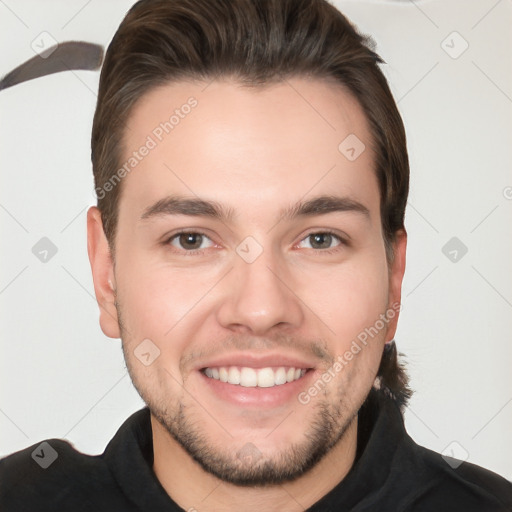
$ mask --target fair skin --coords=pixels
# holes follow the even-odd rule
[[[123,180],[113,264],[97,207],[88,211],[88,246],[102,330],[108,337],[121,338],[132,381],[151,410],[155,474],[168,494],[185,510],[210,511],[299,511],[311,506],[343,479],[353,465],[357,443],[357,412],[374,382],[385,342],[394,337],[398,314],[306,403],[299,400],[349,348],[353,339],[399,301],[405,265],[406,233],[399,232],[394,246],[395,258],[388,269],[381,227],[379,195],[369,130],[362,109],[348,93],[331,83],[313,79],[295,78],[263,88],[249,90],[228,79],[207,84],[179,82],[150,91],[132,110],[125,136],[126,158],[146,141],[149,134],[192,95],[199,103]],[[247,381],[245,386],[215,379],[219,367],[263,371],[275,378],[280,368],[305,370],[294,381],[261,387]],[[214,202],[233,213],[230,217],[164,212],[143,216],[153,204],[170,196]],[[283,209],[323,196],[349,199],[343,207],[282,217]],[[351,162],[337,148],[349,134],[355,134],[367,147],[358,158]],[[161,351],[159,357],[146,367],[133,352],[147,338]],[[181,229],[189,236],[174,236]]]

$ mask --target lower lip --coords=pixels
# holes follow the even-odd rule
[[[235,385],[212,378],[208,377],[202,372],[198,372],[206,386],[221,400],[239,406],[266,408],[277,407],[293,401],[298,401],[298,394],[307,388],[312,377],[315,372],[309,369],[304,376],[297,380],[284,384],[271,387],[246,387],[239,385]]]

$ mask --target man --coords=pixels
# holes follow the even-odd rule
[[[407,240],[404,222],[409,174],[405,135],[400,116],[378,64],[381,60],[341,14],[327,2],[315,0],[141,0],[130,9],[108,49],[102,71],[92,137],[92,157],[98,205],[88,211],[88,248],[103,333],[120,339],[132,381],[148,407],[128,418],[100,457],[81,454],[65,441],[49,439],[38,454],[34,446],[0,461],[2,510],[189,510],[342,511],[511,510],[512,485],[500,476],[466,462],[454,469],[441,456],[415,444],[405,431],[401,412],[410,396],[406,375],[398,363],[394,339],[399,313]],[[58,456],[43,470],[33,457],[46,458],[45,450]]]

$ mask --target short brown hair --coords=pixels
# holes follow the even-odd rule
[[[122,157],[124,126],[136,102],[155,87],[172,82],[194,79],[208,81],[220,77],[232,77],[241,85],[260,86],[295,76],[305,76],[333,81],[348,90],[357,100],[365,113],[371,132],[380,197],[382,228],[388,262],[393,260],[393,243],[397,231],[404,228],[404,217],[409,185],[409,167],[404,126],[386,80],[378,65],[384,61],[374,52],[372,39],[359,33],[339,11],[325,0],[139,0],[127,13],[107,50],[100,78],[99,91],[92,132],[92,161],[96,190],[102,190],[119,168]],[[120,183],[98,196],[98,205],[111,252],[114,258],[119,199],[122,188]]]

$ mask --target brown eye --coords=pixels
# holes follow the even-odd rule
[[[212,245],[208,237],[200,233],[188,232],[184,232],[173,236],[169,241],[170,245],[178,249],[181,249],[187,251],[192,251],[200,249],[205,249]],[[210,245],[207,243],[210,242]]]

